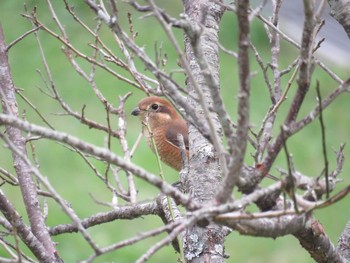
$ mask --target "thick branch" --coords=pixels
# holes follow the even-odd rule
[[[268,237],[275,238],[291,234],[299,231],[304,228],[307,220],[307,214],[302,214],[300,215],[284,215],[279,217],[273,218],[242,219],[235,219],[231,220],[227,219],[224,220],[219,218],[216,222],[220,222],[229,227],[237,231],[242,235],[256,236],[263,237]]]
[[[318,221],[313,221],[310,225],[299,231],[293,234],[299,241],[302,247],[306,249],[314,260],[319,263],[330,263],[328,262],[337,263],[341,263],[345,262],[341,256],[335,248],[333,244],[329,238],[324,232],[322,225]]]
[[[13,152],[13,161],[22,194],[23,199],[30,223],[32,231],[36,238],[41,242],[45,249],[41,252],[49,255],[54,260],[56,251],[54,244],[51,239],[46,227],[43,215],[41,211],[35,184],[32,177],[30,166],[25,163],[19,155]],[[13,83],[9,63],[8,65],[7,47],[4,41],[4,37],[1,25],[0,26],[0,66],[1,70],[0,74],[0,95],[2,103],[3,112],[12,116],[18,117],[18,109],[15,94],[15,88]],[[19,149],[19,151],[26,155],[26,150],[25,139],[22,135],[20,130],[14,127],[6,126],[6,131],[11,142]]]
[[[350,2],[347,0],[328,0],[328,2],[331,8],[331,14],[339,23],[342,26],[346,32],[349,38],[350,38]]]
[[[340,255],[344,257],[347,261],[348,262],[350,262],[350,246],[349,248],[350,240],[350,221],[349,221],[340,236],[338,242],[337,249]]]
[[[30,249],[40,262],[48,263],[57,262],[57,263],[62,262],[54,255],[48,254],[42,243],[35,237],[29,227],[26,226],[22,218],[18,213],[13,206],[5,196],[0,189],[0,210],[11,225],[13,230],[21,239],[26,245]]]

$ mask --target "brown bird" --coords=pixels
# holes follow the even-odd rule
[[[178,139],[177,137],[179,133],[183,136],[188,158],[188,129],[186,121],[181,117],[169,101],[159,97],[153,96],[151,97],[147,97],[141,100],[131,114],[135,116],[139,116],[141,121],[143,124],[143,134],[146,136],[149,147],[155,152],[153,145],[151,136],[146,126],[148,124],[152,133],[161,161],[178,171],[182,170],[182,159],[180,151]]]

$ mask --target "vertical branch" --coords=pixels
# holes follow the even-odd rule
[[[31,167],[25,163],[19,155],[13,152],[12,154],[14,166],[17,174],[20,187],[23,199],[30,223],[32,232],[45,248],[44,252],[52,257],[52,261],[54,261],[56,249],[47,230],[42,212],[41,211],[35,184],[32,177]],[[7,48],[5,44],[2,28],[0,25],[0,66],[1,70],[0,83],[0,95],[2,102],[3,113],[18,117],[18,109],[15,94],[15,88],[13,83],[9,65],[8,63]],[[6,126],[6,131],[11,142],[18,148],[21,153],[27,155],[26,150],[25,139],[22,135],[20,130],[14,127]]]
[[[324,163],[325,167],[324,168],[326,184],[326,198],[329,198],[329,165],[326,148],[325,128],[323,119],[322,101],[319,85],[319,81],[317,81],[316,92],[317,90],[317,96],[319,104],[319,117],[321,129],[322,137],[322,147],[323,151]]]
[[[302,39],[302,43],[300,49],[300,55],[299,74],[297,82],[298,84],[298,89],[294,97],[284,124],[286,128],[295,121],[305,97],[309,89],[310,82],[311,76],[311,62],[314,39],[315,39],[316,27],[315,18],[313,12],[313,5],[312,1],[304,0],[304,9],[305,19],[304,23]],[[284,138],[288,137],[288,130],[284,130],[286,131],[286,136],[281,133],[279,134],[274,143],[268,150],[268,153],[264,161],[263,170],[263,175],[265,175],[270,169],[273,163],[276,158],[282,147]]]
[[[274,79],[273,77],[274,88],[272,88],[268,80],[267,72],[267,68],[262,67],[264,71],[264,77],[267,84],[270,95],[270,97],[273,107],[269,109],[265,118],[262,123],[262,125],[257,138],[258,143],[257,144],[256,161],[260,163],[269,141],[272,136],[272,132],[276,118],[276,115],[274,111],[281,97],[282,92],[281,87],[281,73],[279,69],[278,61],[280,52],[280,36],[278,32],[273,30],[269,31],[266,25],[266,30],[268,34],[270,40],[271,54],[271,61],[270,66],[272,70]],[[279,12],[282,2],[281,0],[272,0],[273,8],[273,15],[271,21],[276,28],[278,28],[279,18]],[[254,50],[257,58],[257,52],[255,47]],[[263,66],[261,61],[260,63],[258,58],[259,65]]]
[[[127,140],[126,139],[127,124],[126,120],[125,111],[125,103],[127,99],[131,94],[132,93],[127,93],[127,94],[123,96],[119,96],[120,105],[118,108],[118,122],[120,138],[119,137],[120,144],[124,153],[124,158],[126,161],[130,161],[132,153],[130,152]],[[130,202],[132,203],[136,203],[137,199],[137,191],[134,180],[133,174],[127,171],[126,170],[126,175],[128,183],[128,194],[130,197]]]
[[[285,186],[288,195],[292,198],[294,204],[294,208],[296,213],[299,213],[298,207],[295,194],[295,185],[293,176],[292,167],[291,157],[288,150],[286,140],[285,138],[283,141],[283,146],[286,157],[288,169],[288,178],[286,188]],[[284,137],[284,129],[285,128],[281,127],[281,133]]]
[[[271,48],[271,59],[272,57],[271,66],[274,77],[274,100],[273,102],[274,104],[280,99],[282,91],[281,92],[280,77],[280,72],[278,68],[278,56],[280,52],[280,37],[278,32],[272,30],[270,42]],[[279,16],[279,12],[282,2],[281,0],[274,0],[273,2],[272,0],[273,6],[273,13],[272,22],[274,26],[278,28]]]
[[[313,12],[313,4],[309,0],[304,0],[304,9],[305,19],[302,40],[300,56],[300,61],[299,76],[297,80],[298,84],[298,90],[296,96],[295,96],[286,120],[288,124],[295,120],[303,102],[307,92],[309,88],[311,76],[311,60],[314,40],[315,38],[315,18]]]
[[[218,202],[222,203],[227,201],[231,196],[233,187],[237,183],[243,162],[246,150],[249,126],[249,109],[250,87],[249,53],[250,42],[249,39],[249,28],[250,26],[248,13],[249,5],[249,1],[243,0],[237,0],[237,14],[239,33],[239,51],[238,55],[239,71],[239,76],[240,84],[238,96],[238,118],[236,146],[233,149],[230,161],[228,167],[229,172],[223,181],[222,191],[219,192],[216,198]]]

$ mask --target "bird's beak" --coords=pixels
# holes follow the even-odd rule
[[[137,107],[130,113],[134,116],[138,116],[140,114],[141,110],[140,111],[139,107]]]

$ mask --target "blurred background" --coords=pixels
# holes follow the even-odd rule
[[[98,212],[109,211],[110,208],[97,204],[93,198],[103,202],[111,202],[112,194],[106,188],[103,182],[97,178],[82,159],[63,145],[45,140],[35,141],[35,157],[41,171],[61,195],[66,199],[82,219]],[[38,72],[45,73],[38,46],[34,36],[30,35],[11,48],[9,56],[14,83],[56,129],[71,134],[98,146],[105,146],[107,135],[102,132],[90,129],[71,117],[62,115],[63,111],[56,101],[45,95],[41,90],[46,90],[45,83]],[[86,105],[85,113],[87,117],[101,123],[106,124],[106,116],[104,107],[96,97],[88,83],[75,72],[62,51],[62,44],[44,32],[38,32],[56,87],[62,97],[77,113]],[[226,251],[230,256],[227,262],[268,263],[308,263],[314,262],[300,246],[295,238],[290,236],[276,239],[254,238],[241,236],[233,232],[226,240]],[[127,12],[132,13],[134,30],[138,32],[136,42],[146,50],[151,58],[155,58],[155,41],[160,46],[168,58],[165,70],[169,72],[178,68],[176,55],[171,45],[154,18],[135,13],[127,4],[118,1],[120,18],[123,28],[127,30]],[[323,168],[323,158],[319,122],[315,121],[288,141],[288,147],[293,156],[296,170],[310,176],[319,176]],[[328,154],[331,170],[335,167],[335,152],[340,144],[349,142],[350,135],[349,104],[349,94],[343,94],[324,113]],[[133,145],[141,129],[139,121],[129,114],[140,99],[146,96],[143,92],[122,82],[100,69],[97,69],[96,80],[98,87],[107,99],[117,108],[119,96],[131,91],[132,95],[126,104],[129,147]],[[153,215],[130,221],[119,220],[108,224],[88,229],[100,246],[108,245],[131,237],[136,234],[162,225],[161,220]],[[8,44],[32,27],[30,21],[20,15],[25,13],[23,1],[2,0],[0,11],[0,20]],[[269,95],[260,69],[252,53],[251,60],[251,70],[254,74],[251,84],[251,124],[254,130],[258,130],[262,120],[270,105]],[[315,217],[320,220],[334,244],[350,218],[349,197],[332,206],[315,212]],[[236,94],[238,79],[236,60],[222,52],[220,65],[222,93],[226,106],[235,122],[237,109]],[[72,44],[81,51],[91,55],[93,51],[89,44],[95,41],[77,24],[66,10],[63,1],[52,1],[60,21],[64,25]],[[67,262],[75,262],[91,255],[92,251],[79,234],[65,234],[54,237],[61,257]],[[316,67],[309,93],[300,113],[300,118],[316,106],[316,80],[320,81],[322,96],[325,97],[339,85],[321,69]],[[100,257],[94,262],[133,262],[161,237],[154,237],[134,245]],[[220,33],[220,40],[223,46],[237,52],[237,30],[235,14],[226,12],[223,18]],[[251,37],[265,63],[269,63],[271,54],[269,43],[264,27],[258,20],[253,20],[251,31]],[[335,72],[344,79],[349,77],[349,64],[344,62],[343,55],[329,48],[317,55]],[[158,175],[156,160],[143,139],[133,158],[133,162]],[[54,31],[59,32],[46,5],[43,1],[28,1],[24,3],[30,11],[36,6],[39,20]],[[75,7],[75,13],[88,25],[94,29],[96,22],[95,14],[81,1],[76,0],[68,2]],[[54,202],[48,199],[49,213],[47,220],[49,226],[71,222]],[[286,68],[298,55],[298,49],[281,40],[280,69]],[[138,191],[138,201],[150,200],[159,193],[157,189],[135,178]],[[25,215],[20,193],[18,188],[6,184],[1,187],[21,213]],[[19,108],[22,116],[39,125],[46,126],[24,100],[18,97]],[[170,246],[161,250],[151,258],[150,262],[176,262],[177,256]],[[294,83],[286,101],[279,110],[275,131],[279,132],[279,125],[283,123],[296,87]],[[350,169],[349,157],[350,151],[347,146],[345,152],[346,161],[337,190],[342,189],[350,183],[349,175]],[[160,5],[172,15],[178,17],[182,10],[182,1],[158,1]],[[10,151],[0,144],[0,166],[14,173]],[[107,27],[102,25],[100,36],[117,55],[121,53]],[[295,23],[284,17],[280,18],[285,29],[299,27],[303,18],[299,11],[290,8],[290,14],[295,12]],[[281,153],[270,173],[279,176],[276,168],[286,168],[285,156]],[[177,182],[177,173],[170,168],[164,167],[167,182]],[[336,36],[345,34],[340,26],[335,26],[330,34]],[[253,165],[253,149],[249,147],[246,158],[246,162]],[[122,152],[117,140],[112,139],[112,148],[117,154]],[[78,57],[78,61],[88,73],[91,66]],[[185,87],[183,74],[174,74],[175,78]],[[282,80],[282,87],[285,87],[292,73],[288,73]],[[92,161],[103,174],[106,165]],[[174,29],[180,44],[182,44],[182,31]],[[284,1],[290,5],[298,5],[303,1]],[[139,61],[135,60],[139,70],[143,71],[144,67]],[[117,129],[117,118],[113,115],[112,125]],[[325,11],[326,24],[333,19]],[[340,47],[343,53],[349,55],[349,49]],[[8,255],[0,246],[0,256]],[[273,182],[267,179],[261,184],[268,185]],[[268,5],[262,14],[270,14]],[[332,54],[332,59],[328,60],[324,54]],[[335,43],[327,37],[325,43]],[[126,75],[122,70],[114,67],[116,71]],[[299,42],[301,35],[293,36]],[[149,72],[144,73],[151,76]]]

